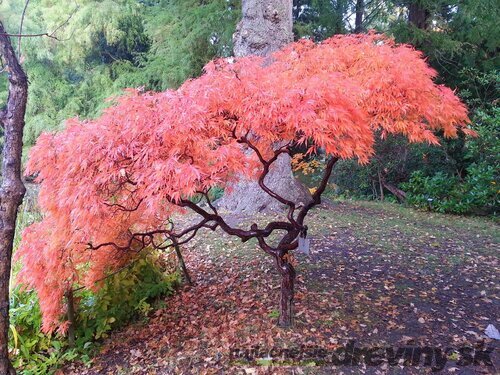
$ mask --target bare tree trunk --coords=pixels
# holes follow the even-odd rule
[[[66,293],[67,303],[67,316],[68,320],[70,323],[70,325],[68,329],[68,342],[70,347],[74,347],[75,345],[75,338],[76,322],[76,318],[74,300],[73,290],[69,289]]]
[[[355,28],[354,32],[357,33],[362,33],[364,30],[363,23],[363,19],[365,8],[365,4],[364,0],[356,0],[355,11]]]
[[[234,54],[238,57],[251,55],[266,56],[278,50],[285,45],[293,41],[293,35],[292,28],[293,24],[292,17],[292,0],[242,0],[242,18],[237,27],[233,36],[234,48]]]
[[[389,191],[397,198],[400,203],[403,203],[406,199],[406,194],[404,191],[389,183],[385,182],[385,180],[382,180],[382,184],[384,188],[385,188]]]
[[[382,179],[381,173],[382,172],[378,171],[378,175],[380,194],[380,200],[383,201],[384,201],[384,195]]]
[[[408,7],[408,22],[418,28],[424,30],[428,29],[429,25],[430,12],[426,9],[423,6],[418,0],[413,0]]]
[[[28,91],[28,83],[26,75],[19,63],[2,23],[0,21],[0,55],[3,59],[8,71],[9,89],[7,104],[5,109],[0,110],[0,122],[3,126],[4,132],[4,142],[2,166],[2,182],[0,188],[0,374],[15,374],[8,356],[9,308],[9,287],[11,268],[11,260],[17,212],[25,193],[25,188],[21,179],[22,140]]]
[[[251,55],[266,56],[293,41],[292,20],[292,0],[242,0],[242,18],[237,27],[233,37],[234,45],[234,53],[236,57]],[[285,207],[262,190],[256,182],[244,179],[238,184],[218,202],[219,208],[234,213],[253,214],[257,212],[266,212],[276,210],[281,210]],[[291,201],[307,203],[312,199],[309,192],[293,175],[291,168],[291,160],[289,154],[282,154],[273,165],[271,170],[265,181],[268,186],[279,195]]]

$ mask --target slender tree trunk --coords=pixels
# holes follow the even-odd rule
[[[365,4],[364,0],[358,0],[356,1],[355,10],[355,28],[354,32],[357,33],[361,33],[364,31],[363,22],[363,17],[365,9]]]
[[[382,179],[381,173],[382,172],[378,171],[378,175],[380,194],[380,200],[383,201],[384,201],[384,195]]]
[[[186,266],[181,252],[180,247],[177,243],[177,241],[174,242],[174,247],[179,263],[181,269],[183,273],[185,278],[189,285],[193,285],[192,280],[189,274],[188,270]]]
[[[281,250],[275,254],[275,262],[278,272],[281,277],[279,311],[278,326],[286,328],[293,326],[293,315],[294,289],[296,272],[290,261],[289,254],[287,250]],[[295,231],[289,231],[282,239],[277,248],[283,247],[293,242],[299,233]]]
[[[0,55],[8,69],[9,91],[6,109],[0,110],[0,122],[3,126],[4,132],[4,141],[2,167],[2,182],[0,188],[0,374],[15,374],[8,356],[9,308],[9,287],[11,268],[11,260],[17,212],[25,193],[25,188],[21,179],[21,169],[22,141],[28,89],[27,77],[19,63],[2,23],[0,21]]]
[[[68,340],[70,348],[75,346],[75,339],[76,321],[76,317],[74,303],[74,297],[73,290],[71,289],[66,292],[67,304],[67,316],[68,320],[70,323],[70,325],[68,329]]]
[[[234,54],[238,57],[250,55],[266,56],[278,50],[285,45],[293,41],[292,20],[292,0],[242,0],[242,18],[237,27],[233,37],[234,45]],[[283,205],[267,194],[258,186],[257,182],[243,179],[217,203],[222,210],[235,213],[253,214],[257,212],[266,212],[284,209]],[[297,202],[308,203],[311,199],[310,193],[293,175],[291,167],[291,160],[289,154],[282,154],[274,164],[265,180],[267,186],[284,198]]]

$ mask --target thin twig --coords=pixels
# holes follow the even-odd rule
[[[22,35],[23,26],[26,13],[30,0],[26,0],[25,3],[22,13],[21,17],[19,30],[18,45],[18,59],[20,59],[21,55],[21,43],[22,37],[19,35]]]
[[[46,32],[44,33],[40,33],[22,34],[22,26],[23,20],[21,21],[20,32],[16,34],[9,33],[5,32],[0,34],[2,36],[15,37],[19,38],[32,37],[48,37],[60,41],[60,39],[54,35],[56,32],[66,25],[67,25],[74,15],[79,8],[79,6],[76,2],[76,7],[66,20],[57,27],[50,33]],[[24,8],[22,17],[24,18],[24,14],[26,10],[29,0],[27,0]]]

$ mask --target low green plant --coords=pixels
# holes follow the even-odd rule
[[[40,330],[42,322],[41,315],[36,294],[32,291],[24,291],[17,287],[11,291],[10,319],[11,319],[10,331],[11,337],[10,344],[11,355],[13,358],[13,364],[23,375],[41,375],[49,373],[51,369],[66,361],[73,359],[78,355],[76,350],[69,349],[65,339],[54,335],[44,335]]]
[[[138,260],[129,268],[112,276],[104,281],[104,285],[95,293],[85,290],[80,297],[78,320],[77,319],[76,343],[78,347],[91,345],[96,340],[107,337],[109,331],[137,316],[145,317],[152,309],[151,303],[158,297],[172,294],[179,283],[181,277],[177,272],[169,274],[162,273],[160,254],[153,252]]]
[[[104,280],[96,292],[84,289],[75,293],[76,324],[75,333],[76,338],[74,348],[70,346],[67,338],[56,334],[43,334],[40,329],[42,322],[41,314],[36,293],[16,287],[11,291],[11,309],[10,351],[15,365],[21,375],[40,375],[50,373],[65,362],[77,358],[85,362],[90,360],[93,351],[98,345],[101,339],[107,337],[110,331],[134,319],[147,318],[159,298],[173,293],[180,280],[180,276],[177,272],[169,273],[164,266],[162,254],[155,252],[148,252],[128,267]]]

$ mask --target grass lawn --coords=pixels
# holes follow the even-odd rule
[[[90,368],[75,363],[65,369],[64,374],[178,374],[221,373],[370,374],[410,374],[431,373],[433,368],[442,372],[467,374],[500,373],[498,343],[483,336],[488,323],[500,328],[498,296],[499,225],[488,219],[449,216],[411,210],[399,205],[347,201],[324,204],[309,215],[308,223],[312,246],[312,256],[297,254],[297,277],[294,327],[288,331],[276,327],[279,280],[271,259],[251,241],[244,244],[219,232],[202,232],[184,251],[187,264],[196,283],[193,287],[186,286],[146,319],[112,335]],[[338,360],[346,359],[343,350],[377,349],[385,360],[373,367],[358,355],[348,363],[334,363],[325,353],[338,353]],[[426,365],[424,355],[412,364],[397,356],[397,349],[406,354],[411,348],[427,348],[432,364]],[[493,350],[489,355],[494,366],[488,366],[477,356],[478,363],[467,364],[468,356]],[[252,358],[235,357],[234,352],[240,349]],[[293,357],[293,350],[303,355]],[[271,357],[263,354],[272,349]]]

